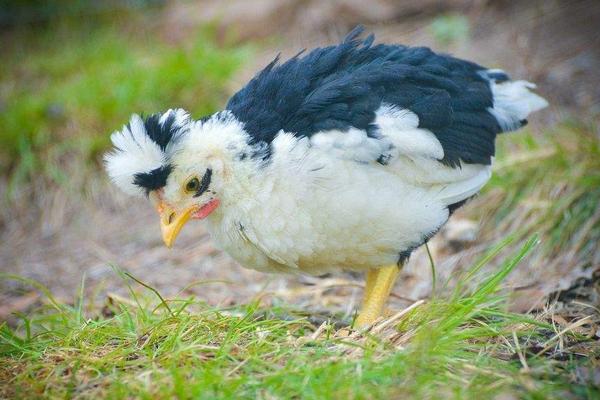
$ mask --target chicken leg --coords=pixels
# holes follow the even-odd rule
[[[386,302],[400,270],[401,265],[392,265],[384,267],[371,269],[367,271],[366,282],[363,301],[359,314],[355,322],[356,327],[361,328],[372,324],[375,320],[381,316]]]

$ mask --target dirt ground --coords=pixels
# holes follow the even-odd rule
[[[589,119],[600,114],[600,76],[596,67],[600,64],[600,9],[594,1],[573,2],[568,8],[560,1],[506,2],[460,1],[336,1],[332,2],[263,0],[251,3],[236,0],[231,2],[205,1],[170,4],[162,13],[164,38],[175,43],[184,40],[186,28],[217,19],[222,39],[253,40],[276,37],[264,41],[256,57],[231,83],[231,91],[235,90],[279,52],[286,56],[297,53],[300,49],[335,42],[357,23],[362,22],[382,41],[428,46],[493,67],[504,68],[514,76],[534,80],[553,105],[530,122],[533,130],[539,132],[573,110]],[[7,223],[0,234],[0,270],[39,280],[62,299],[72,299],[84,279],[88,293],[125,292],[125,286],[111,266],[118,266],[156,288],[165,296],[193,294],[215,305],[247,301],[259,295],[265,299],[280,298],[295,305],[313,310],[338,310],[350,315],[360,300],[362,281],[344,274],[323,278],[267,275],[242,268],[215,247],[200,222],[187,225],[172,250],[165,248],[161,239],[157,216],[146,201],[124,197],[95,174],[81,176],[77,166],[66,166],[73,171],[74,179],[91,181],[86,197],[65,189],[37,188],[35,204],[25,204],[10,210],[3,210]],[[470,218],[468,208],[482,206],[487,198],[480,198],[468,205],[432,241],[430,247],[437,264],[438,282],[449,278],[457,266],[466,266],[491,243],[478,237],[479,221]],[[514,306],[521,310],[544,304],[547,294],[573,286],[590,288],[595,270],[555,265],[545,271],[531,271],[524,265],[510,277],[510,285],[525,289],[524,301]],[[426,252],[422,249],[415,253],[395,287],[394,308],[428,296],[431,291],[431,270]],[[470,22],[470,40],[441,45],[432,38],[430,25],[435,16],[444,12],[455,12],[466,16]],[[7,281],[1,284],[0,314],[26,308],[39,298],[18,283]]]

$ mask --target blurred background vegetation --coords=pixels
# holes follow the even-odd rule
[[[172,44],[160,37],[158,20],[164,2],[154,0],[122,2],[101,2],[80,0],[71,2],[55,1],[45,2],[29,1],[10,2],[8,7],[3,7],[0,22],[4,29],[3,61],[0,65],[0,167],[13,186],[43,176],[60,183],[68,178],[61,167],[65,157],[79,157],[81,162],[95,161],[109,143],[109,133],[124,124],[133,112],[149,113],[174,107],[183,107],[197,116],[211,113],[223,104],[227,95],[224,87],[249,53],[249,47],[215,43],[214,29],[208,24],[187,32],[185,43]]]

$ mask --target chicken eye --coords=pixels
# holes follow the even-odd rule
[[[194,192],[194,193],[198,191],[200,184],[199,180],[197,178],[193,178],[189,180],[186,185],[186,192],[190,193]]]

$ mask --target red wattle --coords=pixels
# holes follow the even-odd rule
[[[210,214],[218,207],[220,203],[218,199],[214,199],[209,202],[197,210],[192,213],[192,218],[197,219],[204,219]]]

